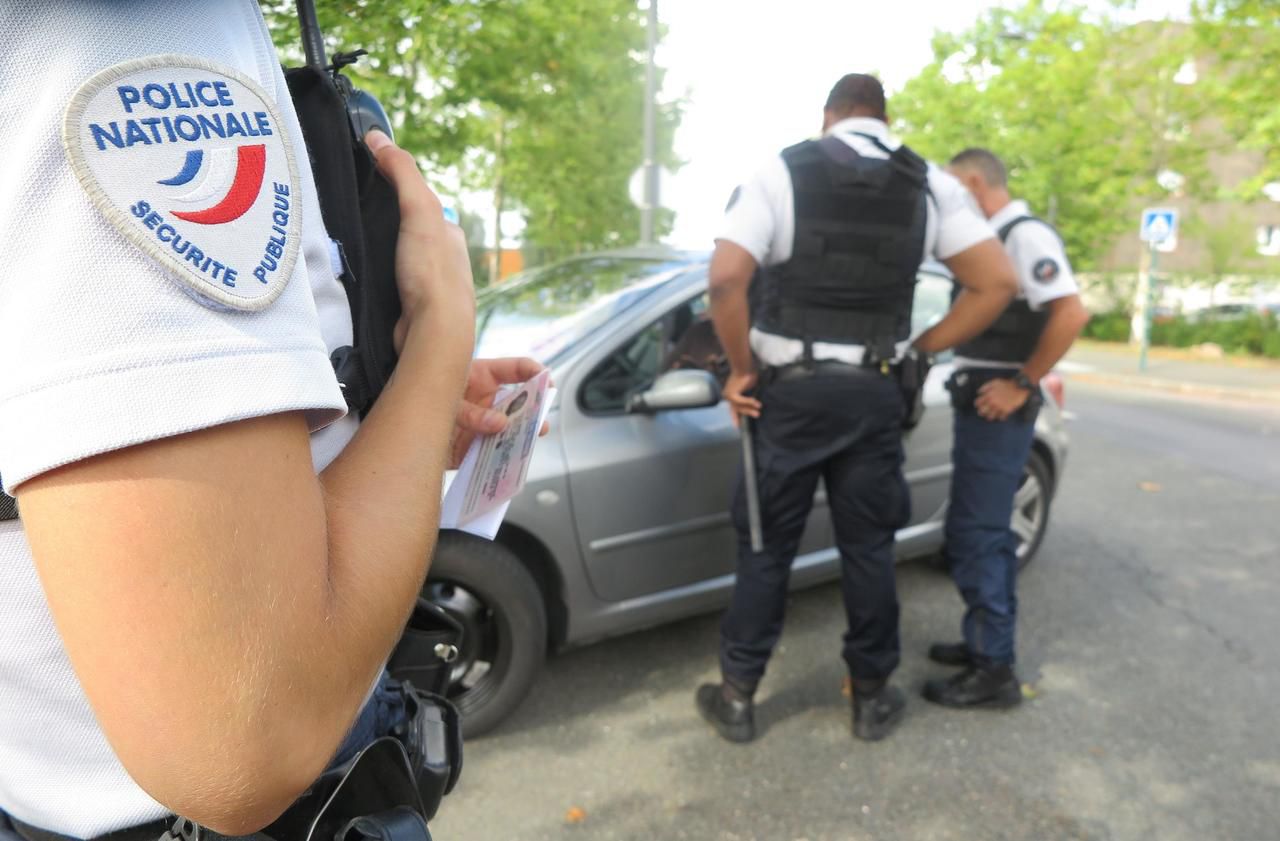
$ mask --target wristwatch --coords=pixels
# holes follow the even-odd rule
[[[1031,393],[1035,393],[1036,387],[1024,372],[1019,371],[1013,378],[1013,383],[1019,388]]]

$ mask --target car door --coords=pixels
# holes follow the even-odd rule
[[[692,290],[638,329],[632,328],[591,359],[562,406],[565,452],[578,537],[591,585],[599,597],[612,602],[633,599],[729,574],[736,568],[736,535],[728,512],[740,458],[739,437],[725,405],[645,414],[626,413],[626,398],[648,388],[662,371],[688,361],[684,348],[700,344],[686,341],[690,329],[709,333],[706,289]],[[812,551],[831,545],[825,508],[813,514],[800,552]]]
[[[905,436],[906,459],[904,467],[912,498],[912,517],[906,533],[942,516],[947,500],[951,472],[952,410],[945,384],[952,370],[950,351],[938,355],[926,383],[925,394],[926,410],[919,425]],[[917,335],[942,318],[950,307],[951,280],[931,272],[920,272],[913,309],[913,333]],[[900,533],[900,541],[908,535]]]

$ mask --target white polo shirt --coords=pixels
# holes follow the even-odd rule
[[[355,433],[328,358],[331,349],[352,343],[350,315],[344,290],[335,277],[300,128],[266,27],[254,0],[117,0],[92,3],[16,0],[0,11],[0,131],[6,157],[0,171],[0,352],[8,362],[0,379],[0,472],[9,491],[32,476],[91,455],[240,419],[290,411],[304,411],[313,427],[312,454],[317,470],[330,462]],[[74,837],[90,837],[162,817],[167,812],[128,777],[95,720],[51,619],[19,520],[0,524],[0,809],[26,823]],[[212,280],[234,294],[272,292],[275,300],[240,310],[203,296],[200,285]],[[91,164],[76,177],[63,136],[64,122]],[[132,67],[132,75],[106,76],[105,88],[86,84],[103,70]],[[175,689],[174,703],[199,702],[199,686]],[[165,53],[195,57],[188,67],[171,70]],[[134,198],[148,198],[150,211],[134,215]],[[70,108],[80,90],[83,114]]]
[[[1026,301],[1032,310],[1038,311],[1053,300],[1079,293],[1079,289],[1061,240],[1056,232],[1046,224],[1038,221],[1024,221],[1012,228],[1004,244],[1018,276],[1018,291],[1015,297]],[[991,226],[997,231],[1018,218],[1032,215],[1027,202],[1015,199],[990,218]],[[1011,363],[970,358],[957,355],[955,362],[956,368],[975,367],[1009,368]]]
[[[791,259],[795,227],[794,195],[789,171],[781,154],[769,160],[750,181],[742,184],[726,213],[718,238],[735,243],[750,253],[761,266],[774,266]],[[956,178],[930,163],[927,177],[932,199],[928,203],[924,256],[943,261],[995,235],[993,230],[977,208],[970,194]],[[856,153],[869,158],[888,159],[889,153],[863,135],[871,135],[892,151],[900,145],[883,121],[871,118],[854,117],[838,122],[828,131],[849,145]],[[804,345],[799,341],[752,328],[750,335],[751,346],[761,363],[775,367],[801,361]],[[862,357],[862,347],[818,342],[813,345],[814,358],[859,364]]]

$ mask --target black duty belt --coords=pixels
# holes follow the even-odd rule
[[[770,369],[768,378],[774,382],[783,382],[817,376],[881,376],[883,372],[877,367],[871,367],[830,360],[822,360],[809,363],[799,362]]]

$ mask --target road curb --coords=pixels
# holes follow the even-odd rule
[[[1143,376],[1115,374],[1092,371],[1090,372],[1062,372],[1067,379],[1079,382],[1102,385],[1144,389],[1198,396],[1280,404],[1280,390],[1266,389],[1253,389],[1203,384],[1153,378]]]

